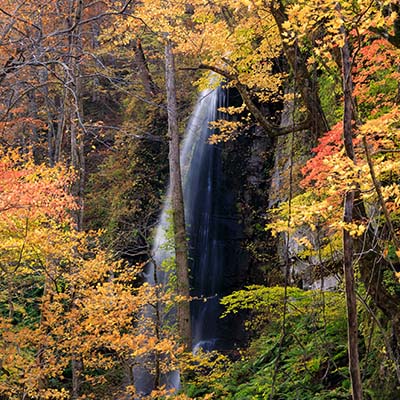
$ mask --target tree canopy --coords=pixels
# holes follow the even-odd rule
[[[399,397],[400,367],[400,161],[399,157],[400,97],[400,5],[395,0],[268,0],[192,0],[190,4],[177,0],[110,1],[66,0],[0,0],[0,349],[0,399],[100,399],[137,398],[135,369],[140,364],[154,383],[148,398],[269,398],[374,399]],[[246,269],[233,293],[218,293],[225,308],[221,321],[238,316],[237,325],[243,323],[243,348],[229,348],[222,354],[202,352],[190,354],[190,303],[213,299],[189,297],[194,271],[190,271],[190,240],[186,237],[179,160],[179,146],[197,94],[201,89],[221,87],[228,100],[219,110],[220,120],[212,121],[210,143],[221,149],[221,168],[233,183],[227,191],[235,205],[234,217],[244,229],[237,246],[246,251]],[[168,174],[178,200],[171,203],[176,257],[166,263],[171,284],[163,285],[148,279],[155,229],[165,196]],[[181,392],[172,392],[164,383],[169,373],[180,370]],[[334,279],[335,292],[326,294],[325,281]],[[349,343],[342,341],[347,322]],[[219,215],[222,230],[230,230]]]

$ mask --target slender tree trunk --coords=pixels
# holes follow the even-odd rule
[[[352,396],[353,400],[362,400],[362,387],[359,363],[358,342],[358,331],[357,308],[356,297],[355,280],[353,266],[353,253],[354,255],[353,239],[350,235],[348,230],[344,229],[343,234],[344,269],[345,287],[347,312],[348,334],[348,343],[349,365],[352,388]],[[345,194],[344,209],[344,222],[349,223],[353,221],[353,210],[355,194],[353,189]]]
[[[72,80],[70,89],[67,93],[67,105],[71,108],[67,111],[69,116],[70,138],[71,166],[75,169],[77,176],[72,189],[73,196],[76,196],[79,209],[74,214],[77,230],[81,232],[83,223],[83,210],[85,174],[84,139],[83,124],[83,109],[81,64],[82,48],[81,26],[79,24],[82,18],[83,6],[83,0],[70,0],[70,25],[76,27],[70,32],[69,41],[69,62],[70,72]],[[84,368],[82,356],[74,351],[72,351],[71,358],[72,380],[72,400],[77,400],[80,396],[80,390],[82,382],[81,376]]]
[[[307,63],[304,55],[296,42],[289,45],[284,38],[285,29],[283,27],[288,18],[285,11],[285,7],[281,0],[275,0],[270,3],[271,13],[276,23],[282,38],[282,45],[287,60],[294,75],[295,80],[300,92],[304,104],[307,109],[311,123],[311,131],[313,135],[312,140],[316,141],[323,133],[329,130],[329,125],[323,111],[317,89],[317,83],[314,81],[307,68]]]
[[[353,266],[354,246],[353,239],[348,230],[344,229],[343,234],[344,269],[346,300],[347,309],[349,366],[352,388],[352,396],[353,400],[362,400],[362,386],[359,363],[357,307],[355,282]],[[344,103],[343,132],[346,155],[355,163],[355,156],[352,133],[353,105],[353,100],[352,96],[353,90],[353,85],[351,71],[351,58],[347,34],[343,28],[344,42],[342,50],[343,81]],[[343,222],[348,223],[353,222],[353,212],[356,193],[356,189],[351,189],[345,194],[344,207],[344,215]]]
[[[154,267],[153,276],[155,287],[156,300],[155,305],[155,336],[158,342],[162,339],[161,334],[162,323],[161,318],[161,303],[162,301],[160,297],[160,291],[157,270],[158,272],[158,267],[154,259],[153,261]],[[154,373],[154,388],[159,388],[161,383],[161,371],[160,354],[157,352],[155,352]]]
[[[141,43],[140,39],[137,39],[135,45],[134,43],[135,63],[138,71],[139,77],[141,81],[147,98],[151,99],[161,91],[153,80],[151,76],[145,56]]]
[[[72,392],[71,396],[72,400],[77,400],[80,396],[81,378],[81,374],[83,370],[83,364],[81,356],[78,354],[73,354],[71,362],[72,376]]]
[[[69,53],[70,59],[70,69],[72,77],[72,86],[68,95],[69,99],[70,115],[70,122],[71,160],[71,164],[75,169],[77,176],[76,181],[73,187],[73,194],[76,196],[79,208],[75,216],[76,223],[78,231],[82,230],[83,220],[85,177],[84,135],[83,126],[83,110],[82,87],[82,78],[80,60],[82,53],[82,48],[81,27],[78,25],[82,17],[83,5],[83,0],[78,0],[76,6],[74,0],[71,2],[75,8],[74,17],[72,24],[76,26],[70,36],[70,49]]]
[[[14,286],[13,277],[11,276],[7,276],[7,300],[9,309],[8,312],[8,319],[11,320],[14,318],[14,314],[15,310],[14,305]]]
[[[178,302],[177,311],[177,318],[179,332],[181,339],[187,350],[191,350],[191,326],[189,296],[188,251],[185,222],[180,160],[179,138],[175,80],[175,72],[174,57],[171,42],[167,41],[165,48],[166,68],[166,80],[167,98],[169,139],[170,149],[169,155],[170,173],[170,182],[172,193],[172,207],[174,231],[177,281],[177,289],[178,295],[184,297]]]
[[[45,110],[47,118],[47,130],[48,128],[47,137],[47,147],[48,161],[50,166],[54,166],[55,162],[55,148],[56,132],[54,123],[55,115],[52,109],[50,99],[50,95],[49,88],[47,84],[49,75],[47,69],[43,69],[39,71],[38,75],[39,83],[43,86],[42,91],[44,95],[44,102]]]
[[[53,158],[55,163],[61,161],[61,159],[63,148],[64,136],[66,129],[66,124],[67,118],[66,114],[67,102],[67,90],[64,86],[62,96],[56,95],[54,99],[55,107],[58,111],[57,110],[58,115],[57,122],[57,130],[55,134],[54,143],[54,154]],[[65,71],[64,78],[68,79],[67,73]]]
[[[43,94],[44,108],[47,118],[47,152],[48,162],[50,166],[55,166],[55,155],[56,153],[55,148],[56,132],[55,121],[56,115],[51,105],[52,102],[50,96],[50,92],[48,83],[49,81],[49,70],[54,69],[56,65],[52,64],[54,65],[49,66],[49,69],[44,68],[39,69],[37,73],[39,83],[42,88],[41,91]],[[35,50],[39,59],[41,55],[45,52],[43,47],[43,43],[39,42],[37,45]],[[43,16],[41,13],[37,25],[43,30]]]
[[[42,155],[40,149],[40,141],[37,127],[33,126],[31,130],[28,134],[28,142],[32,147],[33,155],[35,162],[40,163]],[[33,119],[38,120],[38,115],[39,109],[36,98],[36,92],[37,91],[33,90],[28,93],[29,108]]]

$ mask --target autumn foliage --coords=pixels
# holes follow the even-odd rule
[[[73,374],[79,373],[79,393],[85,398],[114,399],[118,394],[135,392],[127,379],[124,387],[121,382],[121,375],[130,374],[139,356],[146,354],[163,354],[163,371],[175,368],[176,358],[180,351],[171,335],[153,336],[155,321],[143,315],[144,306],[158,302],[156,288],[135,283],[141,267],[129,267],[114,260],[97,246],[97,235],[75,231],[69,211],[77,207],[68,190],[74,175],[61,166],[51,167],[35,165],[29,155],[23,156],[17,151],[3,151],[0,163],[0,217],[1,254],[0,287],[0,345],[2,349],[0,379],[0,395],[9,399],[31,398],[66,399],[71,397]],[[170,300],[164,296],[164,304]],[[74,373],[71,368],[79,368]]]
[[[255,0],[204,1],[148,0],[139,1],[19,0],[0,2],[0,285],[0,399],[123,399],[136,397],[133,371],[139,363],[157,379],[152,398],[169,396],[158,377],[179,368],[186,373],[172,322],[161,324],[154,316],[159,308],[170,309],[179,299],[156,285],[143,284],[143,270],[151,252],[151,239],[165,187],[167,134],[164,83],[163,47],[167,38],[177,62],[179,114],[183,126],[192,100],[192,85],[211,87],[210,72],[214,72],[214,87],[221,83],[237,90],[239,102],[220,109],[230,120],[211,123],[217,133],[209,141],[221,145],[246,133],[248,141],[255,139],[248,161],[263,178],[246,177],[240,207],[251,209],[249,191],[256,190],[260,208],[267,204],[272,160],[266,160],[275,151],[276,165],[282,167],[273,178],[282,183],[276,209],[267,209],[267,229],[295,244],[285,256],[285,266],[297,259],[329,274],[338,272],[342,259],[343,231],[361,244],[354,261],[374,310],[376,305],[390,322],[378,328],[393,331],[393,342],[400,343],[400,293],[398,282],[400,259],[400,109],[400,25],[398,1],[340,0],[271,1]],[[350,88],[354,158],[349,157],[343,143],[344,92],[351,76],[354,87]],[[348,223],[343,222],[343,201],[349,192],[355,193],[355,205],[365,208]],[[190,375],[212,368],[213,358],[184,356]],[[280,276],[280,261],[275,254],[259,254],[263,273],[274,268]],[[254,237],[263,231],[264,215],[252,215],[263,222],[245,229],[247,248],[252,250]],[[323,382],[336,365],[325,358],[315,376]],[[387,359],[381,370],[397,368],[400,382],[400,369],[398,360]],[[298,371],[314,368],[304,351]],[[224,358],[217,357],[215,375],[224,375]],[[245,309],[247,293],[242,293],[237,308]],[[279,146],[284,141],[289,150],[285,161]],[[352,50],[350,60],[342,56],[345,44]],[[109,231],[84,231],[88,226],[105,228]],[[350,63],[350,76],[343,75],[345,61]],[[328,116],[318,127],[313,126],[324,113]],[[193,380],[205,385],[208,376]],[[286,342],[281,340],[278,361]],[[382,323],[375,313],[370,319]],[[307,138],[308,143],[300,143],[299,137]],[[301,182],[295,182],[301,169]]]

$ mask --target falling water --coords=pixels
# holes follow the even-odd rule
[[[219,145],[210,145],[207,138],[214,132],[210,127],[210,122],[222,117],[217,108],[226,106],[227,101],[225,91],[220,88],[216,90],[206,90],[201,93],[187,128],[180,158],[183,179],[185,212],[189,241],[189,254],[192,295],[194,299],[191,305],[193,340],[193,352],[200,347],[207,351],[216,349],[221,350],[232,347],[234,334],[234,329],[220,321],[221,309],[218,299],[232,290],[232,284],[235,280],[241,256],[238,244],[241,234],[241,229],[237,221],[235,198],[223,174],[221,148]],[[170,208],[170,189],[162,210],[153,245],[153,257],[155,265],[160,266],[164,260],[172,256],[165,247],[168,225],[168,212]],[[141,371],[135,388],[142,393],[148,392],[151,376]],[[146,274],[146,280],[151,284],[155,284],[155,276],[160,283],[167,279],[163,273],[154,274],[154,265],[149,265]],[[168,388],[179,388],[179,373],[173,373],[164,378]]]
[[[186,222],[190,216],[192,210],[186,202],[187,198],[188,186],[191,187],[189,176],[191,171],[193,170],[192,163],[198,164],[198,160],[204,152],[205,145],[209,146],[207,140],[209,133],[209,122],[215,120],[218,95],[218,90],[205,90],[200,95],[187,127],[180,154],[180,161],[183,179]],[[169,225],[169,215],[171,196],[171,189],[169,188],[163,207],[154,240],[152,253],[155,264],[159,267],[164,260],[172,256],[172,253],[165,247],[166,238]],[[147,271],[146,280],[151,283],[154,283],[154,273],[153,266]]]
[[[184,197],[190,249],[189,254],[192,280],[191,284],[193,300],[191,304],[192,327],[194,351],[201,347],[205,351],[230,349],[237,333],[233,321],[221,321],[222,308],[219,303],[220,298],[229,293],[237,286],[240,266],[244,255],[238,242],[242,239],[242,229],[238,222],[235,191],[224,173],[222,151],[222,144],[209,144],[208,137],[214,133],[210,126],[209,122],[227,117],[217,109],[228,106],[229,99],[225,90],[220,88],[213,92],[213,99],[207,110],[207,115],[196,128],[198,138],[195,144],[184,186]]]

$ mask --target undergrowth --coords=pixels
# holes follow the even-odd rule
[[[350,398],[350,383],[348,371],[346,311],[343,292],[304,291],[296,288],[289,288],[286,300],[286,314],[284,310],[285,296],[283,287],[268,288],[260,286],[252,286],[226,297],[223,301],[228,313],[238,311],[239,308],[248,310],[250,317],[245,325],[252,333],[253,339],[246,350],[238,350],[240,356],[238,360],[229,362],[215,352],[203,355],[208,361],[196,370],[194,367],[186,377],[184,391],[192,399],[215,399],[238,400],[254,399],[283,400],[333,400]],[[392,400],[400,398],[394,375],[394,368],[387,360],[381,334],[370,316],[360,307],[361,328],[360,333],[360,351],[365,398],[371,400]]]

